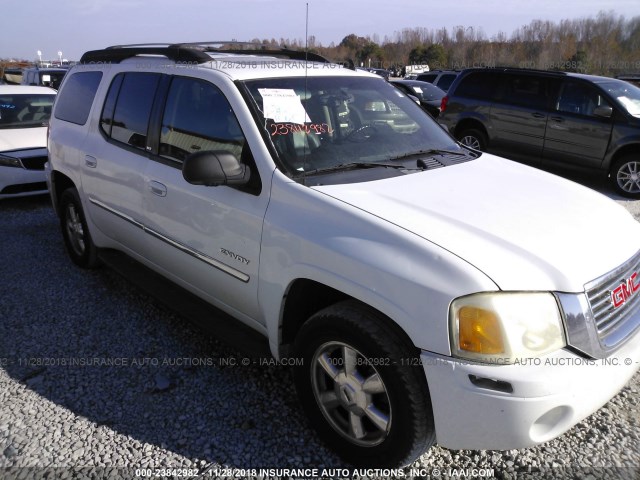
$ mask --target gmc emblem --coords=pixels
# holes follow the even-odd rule
[[[638,272],[634,272],[628,279],[622,281],[620,285],[611,292],[611,302],[614,308],[618,308],[625,304],[640,288],[640,279],[638,279]]]

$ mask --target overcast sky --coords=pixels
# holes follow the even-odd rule
[[[629,18],[640,15],[640,0],[454,0],[450,2],[422,0],[278,0],[3,0],[3,26],[0,30],[0,58],[18,58],[35,59],[39,49],[44,60],[57,58],[59,50],[68,60],[78,60],[84,51],[113,45],[130,43],[247,40],[254,38],[276,38],[303,39],[305,34],[305,4],[309,4],[309,33],[326,47],[333,41],[337,44],[350,32],[362,36],[378,35],[381,40],[405,28],[424,27],[431,29],[459,26],[481,28],[489,38],[501,31],[510,36],[513,31],[535,19],[558,21],[598,15],[602,10]]]

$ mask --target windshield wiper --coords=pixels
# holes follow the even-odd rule
[[[427,149],[408,153],[389,158],[391,160],[395,160],[404,159],[412,157],[420,157],[436,155],[451,155],[466,156],[469,152],[463,152],[450,150],[440,149]]]
[[[359,169],[364,168],[372,168],[379,167],[399,169],[409,170],[413,169],[400,164],[377,163],[375,162],[352,162],[350,163],[345,163],[323,168],[319,168],[303,172],[301,175],[310,175],[320,173],[343,170]]]

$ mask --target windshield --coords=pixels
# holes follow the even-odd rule
[[[405,158],[427,152],[443,151],[466,152],[412,100],[382,79],[344,76],[340,77],[303,77],[256,80],[245,82],[261,114],[261,121],[273,143],[284,168],[295,177],[339,166],[365,165],[370,168],[376,162],[388,164],[390,160]]]
[[[40,81],[39,85],[48,86],[57,90],[58,90],[63,79],[67,72],[48,72],[40,72]]]
[[[13,94],[9,95],[0,95],[0,129],[42,127],[48,124],[55,96],[50,94],[35,94],[31,95],[23,94]]]
[[[618,104],[624,108],[628,113],[636,117],[640,118],[640,88],[623,81],[612,81],[600,83],[601,87],[617,100]]]

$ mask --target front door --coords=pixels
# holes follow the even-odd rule
[[[555,106],[555,111],[550,114],[545,137],[543,156],[546,165],[571,164],[583,167],[600,168],[609,144],[613,126],[612,109],[607,116],[603,116],[601,111],[611,108],[610,104],[595,86],[568,78],[564,83]]]
[[[220,89],[208,81],[176,76],[171,81],[161,122],[157,159],[149,162],[145,177],[144,201],[148,239],[147,257],[169,277],[220,308],[250,323],[258,318],[257,293],[261,232],[268,201],[268,191],[260,187],[260,179],[251,158],[251,151],[238,122],[225,96]],[[207,150],[228,151],[250,166],[253,178],[249,185],[239,188],[224,186],[198,186],[187,183],[182,176],[182,163],[188,154]]]

